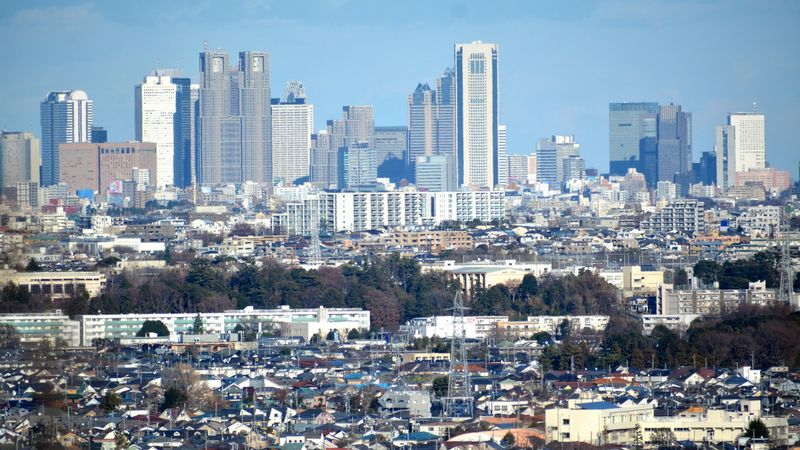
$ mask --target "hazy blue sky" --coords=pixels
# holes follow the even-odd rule
[[[279,97],[287,80],[302,79],[316,112],[315,129],[323,126],[326,119],[340,116],[343,104],[374,104],[377,125],[406,125],[407,97],[419,81],[431,81],[453,62],[453,43],[480,40],[500,44],[500,118],[508,127],[509,152],[532,153],[537,139],[552,134],[575,133],[589,166],[608,170],[607,108],[610,101],[642,101],[675,102],[694,113],[694,154],[713,149],[715,126],[723,122],[728,111],[751,110],[754,100],[767,116],[767,159],[775,166],[790,170],[796,180],[800,146],[796,137],[800,126],[800,1],[705,1],[612,0],[603,2],[326,0],[313,2],[254,0],[240,2],[204,1],[136,1],[80,2],[3,1],[0,5],[0,38],[5,55],[0,72],[0,129],[40,131],[38,105],[49,90],[84,89],[94,101],[94,123],[108,128],[110,140],[133,139],[133,86],[154,67],[179,68],[195,78],[204,40],[212,48],[222,48],[235,55],[242,49],[269,50],[273,97]]]

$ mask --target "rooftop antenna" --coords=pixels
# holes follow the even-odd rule
[[[207,40],[204,40],[203,43],[204,52],[207,52],[208,50],[208,45]]]
[[[753,108],[753,113],[757,113],[759,112],[757,102],[755,101],[754,100],[752,104]]]

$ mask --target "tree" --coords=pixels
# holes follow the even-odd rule
[[[177,387],[170,387],[165,391],[164,395],[164,399],[160,408],[163,412],[163,410],[172,408],[184,405],[187,402],[188,398],[186,391]]]
[[[743,437],[754,438],[764,438],[769,439],[769,431],[765,424],[759,419],[757,419],[749,422],[749,423],[743,434]]]
[[[100,399],[100,406],[107,414],[114,411],[122,404],[122,400],[119,395],[111,391],[107,391],[105,395]]]
[[[13,325],[7,324],[0,324],[0,348],[5,348],[5,349],[18,347],[20,343],[20,337],[17,329]]]
[[[449,380],[447,376],[440,376],[433,379],[432,385],[432,390],[435,396],[440,397],[446,396],[448,392],[449,384]]]
[[[676,441],[676,437],[670,428],[658,428],[651,434],[650,439],[651,444],[659,448],[668,448],[672,446]]]
[[[166,337],[170,335],[169,330],[163,322],[159,320],[146,320],[140,329],[136,334],[137,337],[145,337],[151,333],[155,333],[159,337]]]
[[[515,446],[515,439],[513,434],[510,431],[505,434],[500,443],[503,447],[507,448],[511,448]]]
[[[354,328],[348,332],[347,337],[348,340],[353,340],[360,339],[361,335],[358,329]]]
[[[203,321],[201,316],[199,312],[194,319],[193,328],[193,334],[199,335],[204,333]]]
[[[172,367],[163,371],[162,380],[162,388],[167,389],[165,392],[165,403],[167,403],[167,394],[170,389],[174,389],[171,400],[174,407],[184,403],[190,407],[205,407],[213,404],[216,400],[213,392],[206,382],[200,379],[199,374],[190,366],[186,364],[177,364]]]
[[[674,278],[673,282],[676,287],[685,287],[689,285],[688,278],[688,273],[683,269],[681,268],[675,271]]]
[[[37,272],[42,271],[42,267],[32,258],[31,258],[25,268],[26,273],[27,272]]]
[[[326,337],[326,341],[334,341],[336,338],[336,330],[332,329],[327,333]]]

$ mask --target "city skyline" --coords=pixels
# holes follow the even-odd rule
[[[38,132],[37,102],[53,89],[83,89],[95,103],[94,122],[108,130],[113,141],[133,139],[132,87],[156,67],[176,67],[194,80],[198,78],[196,58],[203,41],[232,53],[247,47],[270,52],[271,88],[279,91],[287,80],[301,79],[314,100],[316,129],[346,104],[374,105],[377,126],[406,126],[407,95],[419,81],[435,80],[452,61],[453,44],[478,40],[497,43],[501,52],[500,87],[500,122],[507,125],[509,154],[532,153],[538,139],[554,134],[574,134],[582,144],[587,166],[608,171],[607,107],[609,102],[644,101],[679,104],[692,113],[694,159],[714,147],[717,125],[723,124],[729,112],[750,111],[754,100],[767,116],[767,162],[796,175],[798,153],[793,149],[792,124],[798,122],[797,90],[790,81],[797,78],[799,62],[784,56],[799,51],[797,32],[781,23],[791,23],[800,13],[800,8],[790,3],[773,3],[759,7],[746,3],[679,3],[647,2],[644,7],[622,2],[562,6],[553,11],[540,11],[533,6],[510,1],[483,13],[474,6],[458,4],[433,5],[429,16],[442,22],[441,30],[428,27],[413,39],[426,45],[403,49],[398,36],[430,19],[412,17],[405,8],[372,5],[360,2],[318,3],[295,18],[284,5],[267,3],[259,6],[222,8],[219,4],[170,5],[162,12],[179,31],[169,43],[157,47],[148,45],[151,36],[135,34],[145,26],[166,31],[164,20],[141,18],[124,10],[127,6],[84,3],[57,6],[44,2],[27,9],[9,4],[2,34],[20,43],[11,48],[12,58],[25,58],[2,75],[2,93],[7,105],[0,113],[0,122],[5,129]],[[117,31],[107,42],[84,42],[93,58],[76,60],[61,56],[63,43],[44,39],[45,35],[86,28],[100,32],[113,25]],[[659,53],[679,50],[681,44],[693,46],[680,65],[645,69]],[[754,21],[747,40],[736,40],[736,58],[718,59],[730,42],[720,37],[750,24],[754,17],[771,19]],[[33,75],[22,69],[27,55],[45,55],[53,68]],[[319,39],[321,31],[331,29],[325,17],[344,17],[355,11],[354,17],[335,26],[342,36],[327,40]],[[618,70],[627,59],[614,44],[623,39],[639,61],[637,70]],[[329,51],[357,32],[373,38],[347,41],[354,50],[338,59]],[[233,29],[236,13],[250,12],[246,22],[268,21],[272,27]],[[369,63],[357,71],[347,68],[354,62],[349,54],[370,54]],[[376,18],[391,12],[393,27],[381,27],[379,22],[363,24],[365,18]],[[672,44],[654,38],[664,29],[680,35]],[[218,22],[213,32],[188,29],[205,24],[213,18]],[[545,34],[557,28],[568,36],[555,42]],[[134,52],[123,37],[136,35],[140,38]],[[564,68],[577,65],[578,70],[566,74]],[[605,38],[602,43],[592,38],[602,32]],[[378,41],[387,52],[375,52]],[[640,54],[643,45],[654,54]],[[111,53],[107,46],[113,45],[120,51]],[[110,76],[107,67],[114,67],[115,76]],[[532,48],[538,57],[528,58]]]

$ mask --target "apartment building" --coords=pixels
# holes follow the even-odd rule
[[[48,272],[17,272],[13,270],[0,270],[0,285],[11,283],[27,288],[32,295],[43,295],[55,300],[67,298],[82,291],[93,297],[99,296],[106,284],[106,274],[94,271]]]
[[[519,339],[529,338],[538,333],[544,332],[554,335],[559,334],[559,328],[565,320],[569,323],[570,332],[579,333],[586,329],[599,332],[604,331],[608,325],[609,320],[609,316],[597,315],[584,315],[572,316],[564,315],[562,316],[530,316],[524,321],[505,321],[497,323],[498,331],[507,336]]]

